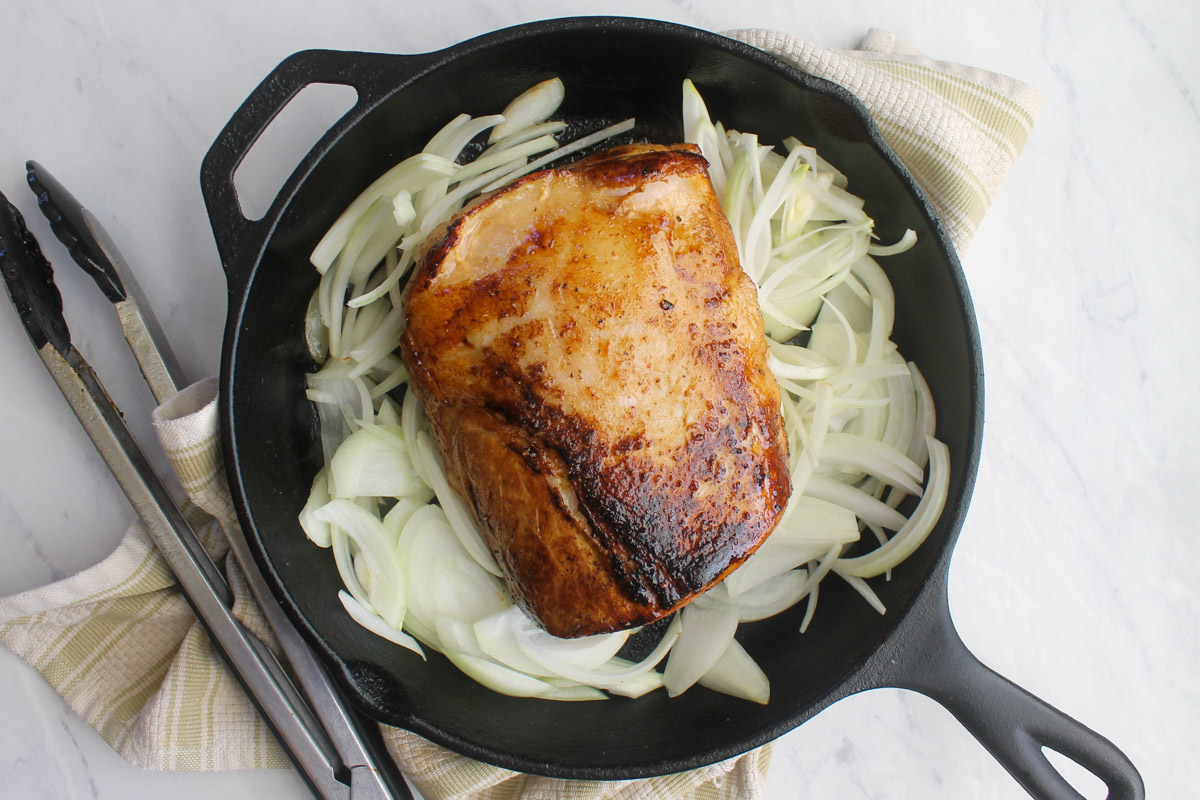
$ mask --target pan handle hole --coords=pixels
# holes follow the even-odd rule
[[[1044,745],[1041,750],[1048,760],[1066,781],[1087,800],[1105,800],[1108,796],[1108,788],[1102,780],[1077,762],[1066,756]]]
[[[357,103],[357,91],[349,86],[333,84],[310,84],[293,97],[275,117],[255,142],[234,172],[233,183],[242,213],[248,220],[259,220],[265,215],[287,179],[303,158],[329,129]]]

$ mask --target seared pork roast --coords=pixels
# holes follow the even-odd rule
[[[409,285],[402,356],[412,376],[411,385],[426,409],[451,482],[465,500],[502,569],[516,601],[552,635],[574,637],[645,625],[670,613],[727,575],[759,546],[780,519],[790,493],[787,448],[778,386],[767,366],[765,337],[754,285],[741,268],[733,236],[708,177],[706,162],[693,145],[629,145],[608,150],[566,167],[530,175],[478,200],[430,238]]]

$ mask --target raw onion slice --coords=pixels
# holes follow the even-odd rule
[[[664,685],[670,697],[675,697],[688,689],[716,664],[732,640],[739,620],[737,612],[731,609],[708,608],[692,604],[684,608],[679,615],[681,619],[681,633],[672,650],[663,674]]]
[[[803,545],[816,545],[823,551],[833,544],[844,544],[855,541],[859,538],[857,519],[852,510],[806,493],[791,499],[779,524],[768,541],[774,540],[784,543]]]
[[[893,508],[857,487],[821,474],[814,474],[809,480],[806,490],[806,496],[815,499],[820,499],[847,510],[865,522],[872,523],[891,530],[897,530],[905,524],[906,518]]]
[[[886,613],[886,608],[878,596],[864,579],[860,577],[839,572],[834,571],[849,584],[853,588],[881,615]]]
[[[713,590],[695,601],[695,605],[718,609],[731,608],[737,613],[739,622],[751,622],[772,617],[794,606],[807,595],[811,587],[807,570],[800,568],[785,573],[735,597],[726,594],[723,598]]]
[[[691,80],[686,78],[683,83],[683,132],[686,141],[697,144],[701,148],[701,153],[709,163],[710,178],[719,197],[726,192],[727,178],[726,174],[728,162],[733,159],[727,145],[722,149],[723,134],[719,136],[709,116],[704,100]]]
[[[504,665],[527,674],[543,678],[554,676],[553,672],[534,660],[521,646],[516,637],[511,615],[515,613],[520,614],[521,610],[512,606],[475,622],[473,627],[476,639],[484,653],[491,658]]]
[[[725,651],[717,661],[699,680],[699,684],[709,689],[764,705],[768,704],[770,696],[770,685],[767,676],[754,660],[734,638],[729,643]]]
[[[550,691],[539,696],[543,699],[572,702],[579,701],[607,700],[608,696],[603,692],[593,687],[570,683],[566,685],[558,686],[554,680],[546,681],[555,687]]]
[[[390,625],[398,629],[402,626],[406,608],[407,581],[400,567],[395,542],[385,529],[379,517],[353,502],[342,499],[334,499],[313,514],[316,519],[330,524],[350,538],[358,548],[358,556],[366,559],[373,578],[367,596],[374,611]]]
[[[412,637],[390,625],[377,614],[364,607],[347,592],[343,590],[338,593],[339,599],[344,608],[354,621],[371,632],[394,643],[411,650],[425,659],[425,654],[419,643]]]
[[[822,546],[817,544],[798,543],[776,540],[773,535],[735,571],[723,581],[731,599],[736,598],[776,578],[821,556],[828,549],[829,545]],[[858,533],[856,527],[853,535],[857,538]]]
[[[488,184],[480,190],[484,193],[494,191],[509,182],[532,172],[552,162],[631,130],[636,122],[632,117],[606,127],[560,147],[542,156],[498,181]]]
[[[452,652],[486,660],[484,655],[474,634],[472,626],[457,617],[439,615],[435,619],[435,627],[441,647],[444,653]]]
[[[635,699],[663,687],[662,673],[652,669],[648,669],[633,676],[621,679],[605,688],[606,693]],[[614,670],[619,670],[632,666],[632,663],[618,657],[612,660],[611,664]]]
[[[634,681],[652,670],[671,652],[682,631],[678,614],[672,621],[656,646],[641,662],[633,663],[615,658],[600,666],[590,670],[575,666],[556,658],[554,654],[540,647],[532,646],[528,641],[522,642],[519,631],[514,631],[523,652],[543,668],[560,677],[604,689],[620,690],[625,689]]]
[[[452,618],[469,625],[478,620],[512,607],[511,600],[500,581],[468,558],[439,557],[435,562],[432,580],[434,603],[439,619]]]
[[[497,577],[501,576],[501,572],[469,513],[464,502],[449,484],[438,452],[430,435],[422,431],[416,435],[415,450],[419,453],[427,482],[434,490],[446,517],[465,551],[484,569]]]
[[[537,84],[521,93],[508,104],[503,112],[504,121],[497,125],[491,132],[489,142],[498,142],[526,128],[545,121],[557,111],[565,96],[565,90],[562,80],[556,77]]]
[[[439,649],[436,632],[437,602],[430,584],[439,559],[469,558],[451,529],[441,508],[435,505],[426,505],[412,514],[403,527],[396,542],[398,559],[408,581],[407,612],[404,623],[414,635]]]
[[[504,115],[491,115],[475,118],[462,114],[441,130],[430,142],[422,152],[439,155],[451,161],[457,161],[468,144],[480,134],[504,122]]]
[[[316,518],[315,511],[329,502],[332,498],[330,494],[327,467],[319,471],[314,479],[307,501],[299,516],[299,522],[309,540],[318,546],[324,548],[330,548],[332,535],[329,523]]]
[[[518,608],[514,606],[510,618],[517,642],[526,652],[537,653],[536,660],[588,670],[596,669],[613,658],[628,639],[631,631],[625,631],[568,639],[549,635]]]
[[[323,274],[338,256],[350,235],[350,231],[369,206],[380,197],[394,198],[397,193],[404,191],[414,194],[440,179],[453,175],[460,168],[452,160],[429,153],[420,153],[406,159],[381,176],[365,189],[342,213],[317,245],[310,257],[311,263]]]
[[[416,473],[408,453],[408,447],[402,437],[400,428],[388,425],[374,425],[358,430],[345,439],[334,455],[330,467],[334,489],[333,496],[339,498],[380,497],[398,498],[425,493],[426,486]]]
[[[452,650],[446,650],[444,654],[463,672],[481,684],[503,694],[519,697],[537,697],[551,693],[556,689],[553,685],[543,680],[498,664],[488,660]]]
[[[398,544],[401,531],[418,510],[426,506],[433,496],[431,490],[429,495],[424,497],[402,497],[386,513],[382,519],[385,529]]]
[[[898,486],[915,495],[922,495],[922,488],[917,482],[922,478],[922,471],[905,455],[875,440],[852,434],[832,432],[826,436],[821,456],[822,464],[836,466],[873,475],[892,485]]]
[[[893,568],[915,551],[933,529],[944,507],[948,492],[949,476],[949,451],[945,444],[928,436],[926,442],[929,453],[929,476],[927,490],[906,524],[888,542],[872,552],[859,557],[838,559],[837,572],[860,577],[873,577]]]

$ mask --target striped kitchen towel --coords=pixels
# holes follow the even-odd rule
[[[140,523],[130,529],[116,551],[100,564],[64,581],[0,600],[0,642],[40,671],[75,711],[131,762],[155,769],[216,770],[288,766],[285,757],[246,697],[217,657]],[[964,250],[1027,138],[1043,102],[1035,90],[1017,81],[982,70],[930,60],[887,34],[873,29],[859,51],[826,51],[777,32],[741,29],[728,35],[773,53],[810,72],[842,84],[861,99],[936,206],[956,247]],[[401,767],[427,798],[548,798],[646,800],[653,798],[755,798],[761,796],[770,755],[770,746],[697,771],[643,781],[611,782],[560,781],[518,774],[472,761],[400,729],[384,728],[384,738]],[[267,643],[272,639],[224,542],[221,526],[237,525],[221,468],[215,380],[209,379],[184,391],[155,411],[156,430],[186,496],[185,511],[228,576],[235,596],[235,613]]]
[[[932,60],[890,33],[872,28],[856,51],[821,49],[787,34],[768,30],[744,29],[727,31],[725,35],[769,52],[809,73],[842,85],[866,106],[888,142],[930,198],[959,254],[963,253],[1023,147],[1043,106],[1043,96],[1029,85],[1003,75],[968,66]]]

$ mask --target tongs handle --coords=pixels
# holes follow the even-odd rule
[[[367,744],[366,722],[348,708],[321,663],[281,608],[258,568],[242,530],[232,516],[220,519],[233,555],[291,667],[304,698],[295,698],[314,737],[324,742],[327,734],[336,753],[330,763],[341,763],[340,772],[348,772],[352,795],[358,800],[411,797],[402,777]],[[53,230],[73,258],[93,278],[115,306],[127,340],[150,387],[161,404],[187,384],[173,352],[142,293],[131,268],[127,265],[114,241],[96,217],[41,165],[33,161],[26,162],[29,184]],[[289,682],[285,690],[296,691]],[[312,720],[319,717],[320,728]]]
[[[317,796],[329,800],[349,799],[349,788],[334,771],[341,761],[300,695],[270,650],[244,627],[230,610],[233,598],[230,589],[136,443],[95,374],[73,347],[65,358],[54,348],[43,348],[41,356],[144,524],[220,653],[229,664]]]
[[[11,298],[38,353],[146,527],[211,638],[316,793],[320,798],[343,800],[350,797],[350,787],[333,772],[339,761],[318,725],[274,657],[259,640],[250,634],[231,612],[232,594],[222,574],[204,549],[128,429],[121,415],[92,369],[72,344],[52,270],[18,210],[0,193],[0,270]]]

